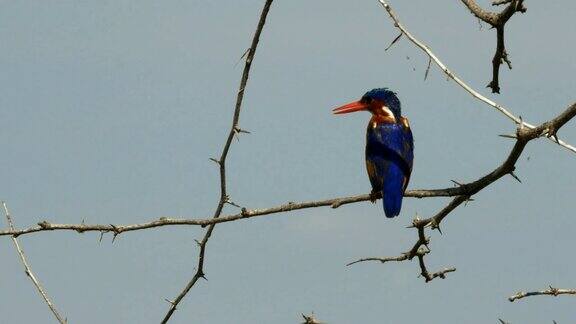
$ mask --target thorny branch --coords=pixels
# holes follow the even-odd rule
[[[56,308],[41,285],[32,271],[28,263],[23,251],[18,242],[16,235],[12,235],[12,239],[24,267],[26,275],[30,278],[36,288],[60,324],[64,324],[67,322],[58,312]],[[2,202],[3,207],[8,224],[11,230],[15,230],[14,229],[12,218],[5,202]]]
[[[549,286],[549,288],[545,290],[540,291],[526,292],[518,292],[518,293],[514,295],[509,297],[508,300],[511,302],[527,297],[532,296],[547,295],[551,296],[566,295],[576,295],[576,289],[565,289],[555,288],[551,286]]]
[[[431,51],[430,47],[414,37],[403,25],[395,13],[387,2],[383,0],[378,0],[388,13],[393,22],[395,27],[399,29],[410,41],[425,52],[428,57],[432,59],[441,70],[445,73],[447,77],[453,80],[475,98],[487,104],[497,110],[511,120],[517,125],[521,124],[525,127],[530,128],[534,128],[535,126],[524,121],[510,112],[507,108],[487,98],[472,88],[461,79],[454,73]],[[575,153],[576,153],[576,147],[556,138],[552,139],[552,141],[565,148]]]
[[[265,24],[268,13],[273,0],[266,0],[260,16],[259,21],[250,46],[246,55],[245,63],[239,88],[231,127],[223,149],[220,158],[215,161],[219,164],[220,178],[220,198],[212,219],[218,219],[222,212],[224,205],[230,200],[226,188],[226,159],[234,136],[240,134],[239,120],[243,98],[250,71],[251,65],[254,58],[262,30]],[[162,323],[167,323],[181,301],[200,278],[206,279],[203,268],[204,267],[205,253],[208,241],[211,236],[216,224],[212,223],[208,228],[202,240],[198,242],[200,248],[196,273],[176,298],[172,301],[169,310],[162,321]]]
[[[335,208],[345,205],[371,200],[370,194],[363,194],[354,196],[334,198],[324,200],[301,202],[290,202],[274,207],[258,209],[251,209],[243,208],[239,213],[222,216],[215,218],[193,219],[174,218],[162,217],[156,220],[144,223],[123,225],[107,224],[88,224],[84,223],[76,224],[57,224],[46,221],[39,222],[37,226],[19,230],[6,230],[0,231],[0,236],[12,235],[17,236],[30,234],[38,232],[55,231],[74,231],[79,233],[92,232],[111,233],[116,236],[126,232],[148,229],[165,226],[207,226],[220,223],[232,222],[238,220],[304,209],[328,206]],[[451,187],[440,189],[425,189],[409,190],[405,193],[405,197],[423,198],[436,197],[447,197],[465,195],[469,193],[469,186],[462,185],[457,187]]]
[[[474,0],[461,0],[477,18],[487,23],[496,29],[497,39],[497,44],[494,56],[492,60],[492,81],[486,86],[491,88],[493,93],[500,93],[499,78],[499,68],[502,63],[506,63],[509,69],[513,69],[505,48],[504,33],[505,26],[509,19],[517,12],[525,13],[527,9],[523,4],[523,0],[506,0],[494,1],[492,5],[500,5],[510,3],[499,13],[495,13],[483,10]]]

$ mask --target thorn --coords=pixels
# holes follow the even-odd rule
[[[251,134],[251,132],[240,128],[237,126],[235,126],[234,129],[235,132],[238,133],[242,133]]]
[[[99,243],[101,243],[103,238],[104,232],[105,231],[101,231],[100,234]]]
[[[425,82],[427,78],[430,70],[431,64],[431,60],[432,60],[430,56],[429,57],[427,68],[425,72],[424,80]]]
[[[520,121],[519,128],[521,131],[524,127],[524,124],[522,116],[519,116]]]
[[[519,138],[515,135],[502,134],[498,135],[498,136],[505,138],[515,139]]]
[[[465,205],[463,206],[467,206],[468,203],[471,202],[475,201],[475,199],[469,197],[469,199],[468,197],[464,203]]]
[[[220,165],[220,161],[219,160],[214,158],[210,158],[210,160]]]
[[[439,225],[440,224],[436,225],[436,228],[434,229],[438,230],[438,231],[442,236],[443,234]]]
[[[112,243],[114,243],[116,238],[121,232],[119,228],[113,224],[109,224],[112,228],[112,230],[114,233],[112,241]]]
[[[522,183],[522,182],[516,174],[515,174],[512,170],[509,174],[515,179],[519,182]]]
[[[463,184],[455,180],[449,180],[455,184],[455,186],[462,186]]]
[[[208,281],[207,277],[205,275],[201,270],[198,274],[198,277],[203,279],[207,281]]]
[[[554,296],[558,296],[559,290],[558,288],[555,288],[550,285],[550,287],[549,285],[550,290]]]
[[[239,62],[247,56],[251,49],[252,48],[248,48],[242,55],[239,59],[238,61],[235,65],[235,68],[239,63]]]
[[[433,219],[430,221],[430,225],[431,229],[435,230],[439,230],[438,231],[441,235],[443,234],[441,230],[440,225],[436,220],[437,219]]]
[[[238,208],[242,208],[241,206],[237,204],[232,201],[228,200],[229,201],[225,201],[225,203],[233,206]]]
[[[197,244],[200,248],[202,245],[202,244],[198,239],[194,239],[194,240]]]
[[[166,298],[164,300],[173,306],[177,305],[175,303],[175,302]]]
[[[386,51],[392,47],[401,37],[403,35],[402,31],[389,45],[389,46],[385,48],[385,52]]]

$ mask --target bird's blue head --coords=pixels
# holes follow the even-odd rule
[[[401,105],[399,100],[394,92],[386,88],[376,88],[365,93],[359,101],[353,102],[337,108],[332,111],[336,114],[342,114],[357,111],[369,111],[376,117],[384,121],[393,122],[399,121],[401,117]]]

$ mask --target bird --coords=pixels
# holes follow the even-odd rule
[[[367,127],[365,152],[366,168],[372,189],[369,199],[374,203],[381,193],[383,203],[383,208],[387,218],[393,218],[400,214],[403,196],[410,179],[413,165],[414,153],[414,142],[412,132],[407,118],[401,115],[401,103],[395,93],[387,88],[376,88],[367,92],[358,100],[333,109],[333,114],[343,114],[360,111],[369,111],[372,115]]]

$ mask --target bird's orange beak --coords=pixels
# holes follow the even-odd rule
[[[344,105],[337,108],[333,109],[333,113],[336,114],[342,114],[354,112],[359,111],[365,111],[369,110],[369,106],[367,103],[363,103],[360,101],[356,101]]]

